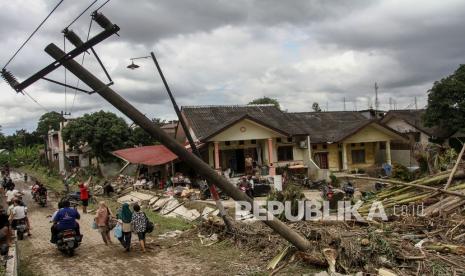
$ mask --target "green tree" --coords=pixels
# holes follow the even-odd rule
[[[49,130],[49,129],[58,130],[60,129],[60,125],[62,118],[61,114],[57,112],[53,111],[52,112],[48,112],[42,115],[39,119],[36,131],[40,135],[47,135]]]
[[[322,111],[318,103],[316,102],[315,101],[312,105],[312,108],[314,112],[320,112]]]
[[[248,103],[248,105],[259,104],[271,104],[275,105],[278,109],[280,109],[280,105],[277,99],[275,99],[264,96],[265,97],[255,99]]]
[[[111,152],[129,145],[130,130],[124,119],[111,112],[100,111],[91,114],[87,114],[68,123],[63,130],[63,138],[73,150],[79,150],[82,146],[86,145],[90,146],[94,155],[100,161],[106,161],[113,158]]]
[[[135,146],[145,146],[157,144],[159,143],[155,139],[139,126],[134,126],[136,127],[131,128],[131,143]],[[164,125],[166,121],[159,118],[153,118],[152,120],[156,125],[160,127]]]
[[[426,126],[439,126],[453,131],[463,129],[465,129],[465,65],[460,65],[460,67],[451,75],[435,82],[432,88],[428,92],[428,99],[427,108],[423,118]]]

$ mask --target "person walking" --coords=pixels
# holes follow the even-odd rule
[[[145,238],[146,230],[147,218],[144,212],[142,212],[140,206],[136,203],[133,207],[134,213],[133,211],[132,218],[132,225],[135,233],[136,231],[141,246],[142,252],[146,252],[145,247]]]
[[[96,212],[96,215],[94,219],[98,227],[98,231],[99,231],[105,244],[106,245],[111,244],[110,231],[110,225],[109,225],[112,215],[111,211],[109,209],[104,201],[100,201],[99,203],[99,207]]]
[[[131,240],[132,214],[128,203],[124,203],[120,211],[117,215],[118,220],[121,220],[122,226],[122,236],[118,239],[122,245],[125,249],[126,253],[130,251]]]
[[[87,183],[83,182],[79,185],[80,193],[80,198],[82,203],[83,213],[87,213],[87,209],[89,197],[88,184],[90,182],[91,178],[91,176],[88,181]]]

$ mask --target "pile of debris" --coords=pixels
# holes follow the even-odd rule
[[[445,216],[453,213],[460,209],[465,203],[465,182],[457,181],[465,177],[465,172],[462,170],[455,172],[450,170],[442,172],[409,182],[405,182],[388,179],[381,180],[385,186],[388,186],[378,193],[370,195],[364,198],[364,203],[359,209],[359,213],[364,214],[368,213],[373,201],[382,202],[385,209],[395,211],[395,206],[408,205],[417,206],[421,205],[422,209],[422,215],[433,216]],[[380,179],[357,176],[347,176],[354,178],[367,180],[380,181]]]
[[[200,233],[207,236],[217,233],[219,240],[228,239],[238,246],[259,252],[259,257],[264,261],[271,261],[268,268],[277,271],[292,262],[301,261],[313,266],[321,267],[331,273],[353,274],[359,272],[365,272],[383,275],[465,275],[465,214],[463,206],[465,205],[465,183],[460,181],[465,177],[465,172],[457,165],[452,169],[409,182],[387,179],[381,179],[384,188],[378,192],[369,194],[364,199],[364,203],[358,210],[362,216],[367,215],[373,202],[382,202],[388,217],[388,221],[311,221],[288,222],[289,226],[301,233],[312,243],[311,250],[304,252],[299,251],[260,222],[245,223],[235,222],[233,231],[227,231],[221,220],[204,222],[199,228]],[[358,176],[351,177],[379,182],[380,179]],[[394,212],[396,206],[401,208]]]
[[[260,222],[250,223],[235,223],[233,232],[226,231],[221,221],[203,223],[199,228],[200,233],[207,236],[217,233],[219,240],[230,239],[236,246],[259,252],[258,257],[265,262],[271,261],[268,267],[274,271],[292,262],[301,261],[313,267],[319,267],[328,271],[349,274],[360,272],[373,273],[383,275],[389,271],[396,275],[458,275],[465,273],[464,246],[465,238],[463,234],[465,230],[465,220],[458,217],[450,219],[418,217],[406,217],[395,221],[385,223],[361,224],[357,222],[333,221],[326,222],[322,221],[316,222],[302,221],[289,224],[312,242],[312,249],[305,252],[298,251],[282,238]]]

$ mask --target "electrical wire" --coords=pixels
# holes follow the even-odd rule
[[[22,93],[27,96],[34,102],[48,113],[50,111],[42,105],[28,93],[24,90],[23,89]]]
[[[65,102],[64,106],[65,114],[67,111],[67,88],[68,87],[64,86]],[[67,83],[67,70],[65,66],[63,66],[64,70],[64,82],[66,86]],[[67,37],[63,36],[63,50],[66,54],[66,38]]]
[[[99,0],[94,0],[91,4],[78,15],[65,29],[67,29],[73,24],[88,10]]]
[[[64,0],[60,0],[58,3],[46,17],[31,34],[26,40],[13,55],[3,67],[3,69],[7,67],[9,64],[16,56],[21,50],[29,41],[35,34],[46,21],[52,14],[61,4]]]
[[[102,6],[104,6],[111,0],[106,0],[108,1],[105,1],[102,5],[98,7],[95,11],[96,12],[102,8],[104,7]]]
[[[72,104],[70,109],[70,113],[74,112],[73,111],[74,106],[76,97],[77,95],[77,89],[75,89]],[[88,30],[87,38],[86,39],[86,43],[89,40],[91,28],[92,27],[93,19],[91,18]],[[81,61],[81,65],[85,64],[84,63],[85,57],[86,52],[83,52],[82,60]],[[78,78],[76,88],[79,88],[80,80]]]

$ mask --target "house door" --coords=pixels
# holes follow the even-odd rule
[[[245,158],[244,149],[237,149],[236,148],[235,153],[237,168],[237,172],[240,173],[244,173],[245,169]]]
[[[327,169],[329,168],[328,161],[328,153],[326,152],[322,153],[315,153],[315,157],[314,159],[319,167],[321,168],[319,169]]]

